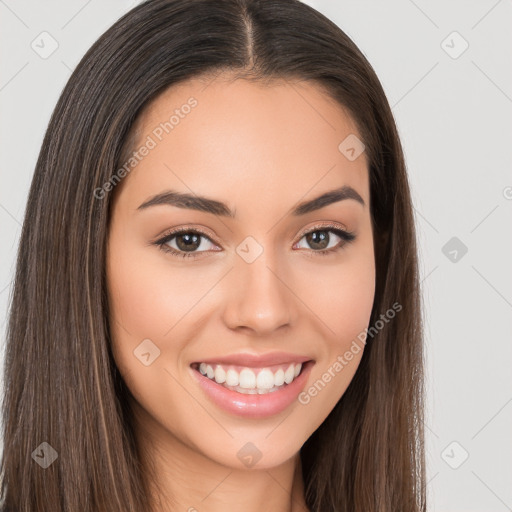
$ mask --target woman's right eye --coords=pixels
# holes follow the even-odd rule
[[[187,230],[182,229],[180,230],[172,231],[154,243],[157,245],[163,250],[170,253],[175,256],[182,257],[198,257],[197,253],[207,252],[209,250],[197,250],[209,244],[202,241],[207,240],[213,245],[214,245],[210,238],[205,234],[196,230],[187,229]]]

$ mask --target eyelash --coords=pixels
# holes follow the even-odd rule
[[[320,250],[316,251],[311,249],[312,254],[324,256],[331,254],[343,249],[345,245],[353,241],[356,237],[354,232],[347,231],[343,230],[332,224],[328,224],[315,227],[301,234],[299,241],[307,235],[319,231],[331,232],[343,239],[338,245],[329,249]],[[178,235],[183,233],[200,235],[214,243],[208,235],[199,229],[181,228],[167,234],[160,239],[153,243],[162,250],[174,256],[186,258],[190,257],[195,258],[200,257],[197,255],[208,251],[190,252],[182,252],[168,246],[166,244]]]

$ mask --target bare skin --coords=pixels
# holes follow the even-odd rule
[[[299,449],[331,412],[354,376],[364,350],[355,353],[339,372],[331,369],[369,323],[375,288],[374,246],[369,206],[369,179],[365,153],[351,162],[337,147],[350,133],[361,137],[348,113],[311,83],[280,82],[264,85],[243,80],[229,81],[222,76],[209,83],[195,80],[173,86],[158,97],[140,119],[137,149],[150,135],[157,143],[116,188],[108,243],[107,270],[114,358],[133,396],[134,419],[138,440],[154,473],[152,512],[174,510],[208,512],[231,510],[289,512],[307,511],[299,457]],[[315,361],[304,390],[308,389],[330,369],[331,379],[306,403],[295,402],[281,413],[265,418],[247,419],[220,409],[200,388],[190,366],[192,362],[240,352],[262,354],[279,350],[307,356]],[[237,216],[232,218],[166,204],[137,209],[147,200],[169,189],[223,201]],[[192,251],[197,258],[172,255],[154,243],[179,226],[205,231]],[[345,185],[354,188],[366,204],[348,198],[297,217],[288,213],[298,204]],[[192,96],[198,102],[160,142],[154,135],[154,129]],[[237,253],[237,247],[251,236],[264,251],[250,264]],[[147,367],[133,352],[147,338],[161,351]],[[262,453],[260,461],[248,468],[236,454],[249,441]],[[342,247],[323,256],[304,231],[328,235],[324,248]],[[348,243],[324,226],[328,222],[357,236]],[[178,236],[165,245],[179,252],[185,252]]]

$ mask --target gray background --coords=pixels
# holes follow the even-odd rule
[[[512,204],[511,147],[512,139],[511,0],[447,1],[436,0],[356,1],[313,0],[307,2],[338,24],[358,45],[375,68],[393,108],[405,150],[412,189],[419,240],[426,329],[428,410],[426,419],[429,511],[512,511],[512,397],[511,374],[512,246],[510,224]],[[55,103],[71,72],[87,49],[116,19],[134,5],[135,1],[54,1],[0,0],[1,67],[0,84],[1,129],[0,248],[0,315],[3,350],[6,314],[27,194],[43,135]],[[59,45],[51,55],[40,55],[51,50],[54,43]]]

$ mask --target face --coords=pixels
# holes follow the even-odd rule
[[[232,467],[249,467],[258,457],[257,468],[271,468],[291,458],[331,412],[354,376],[363,352],[362,333],[368,325],[374,297],[375,271],[367,163],[356,126],[345,110],[311,83],[276,82],[264,85],[241,80],[228,81],[220,77],[208,83],[196,80],[172,86],[155,100],[138,121],[137,166],[126,165],[126,175],[116,187],[108,241],[107,275],[113,350],[116,363],[133,397],[137,429],[159,446],[178,445],[197,457]],[[310,203],[321,195],[342,189],[342,193]]]

